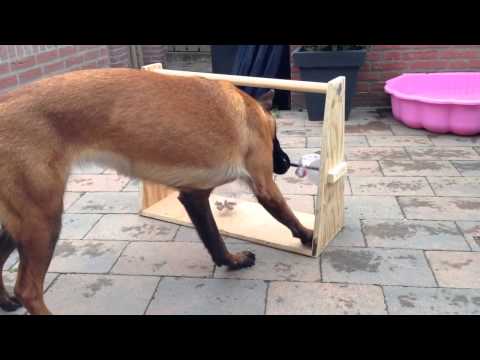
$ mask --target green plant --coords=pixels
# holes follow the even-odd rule
[[[353,50],[358,50],[365,49],[369,46],[367,45],[303,45],[302,48],[303,51],[334,51]]]

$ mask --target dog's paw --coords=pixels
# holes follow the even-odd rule
[[[230,263],[228,265],[228,269],[231,270],[236,270],[244,268],[253,266],[255,263],[255,254],[249,251],[245,251],[234,254],[232,254]]]
[[[16,298],[12,297],[8,297],[0,299],[0,309],[6,312],[13,312],[17,310],[22,307],[22,305]]]
[[[305,229],[305,233],[300,237],[300,240],[304,246],[312,247],[313,237],[313,231],[308,229]]]

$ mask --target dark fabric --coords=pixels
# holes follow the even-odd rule
[[[238,48],[232,72],[235,75],[276,78],[279,74],[282,58],[282,53],[284,50],[284,45],[241,45]],[[258,98],[270,89],[243,87],[239,87],[244,91],[255,98]]]

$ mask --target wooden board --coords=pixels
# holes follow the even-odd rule
[[[283,250],[291,251],[299,254],[312,256],[312,249],[302,245],[299,239],[293,237],[289,229],[276,220],[258,203],[220,196],[212,195],[209,200],[215,220],[220,231],[223,235],[230,236]],[[172,192],[168,196],[146,209],[142,210],[141,215],[169,222],[193,227],[189,217],[183,206],[178,199],[178,192]],[[313,228],[315,215],[301,212],[294,212],[301,223],[310,228]],[[218,203],[223,205],[226,200],[234,205],[232,210],[225,208],[219,210]]]
[[[313,252],[314,256],[318,256],[328,244],[337,234],[342,228],[344,224],[344,182],[346,170],[346,163],[344,166],[344,140],[345,118],[345,77],[338,77],[328,83],[325,105],[324,120],[322,132],[321,161],[320,159],[320,176],[317,197],[316,201]],[[338,169],[338,174],[330,175],[330,183],[328,180],[330,172]],[[340,174],[344,174],[341,176],[335,176]]]
[[[171,193],[175,191],[174,189],[158,184],[144,180],[141,184],[140,187],[141,201],[140,208],[144,209],[151,206],[157,202],[168,196]]]

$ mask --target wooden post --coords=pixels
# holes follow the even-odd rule
[[[344,157],[345,102],[345,77],[339,77],[328,82],[327,92],[325,104],[324,119],[322,134],[322,141],[320,163],[320,177],[316,201],[314,238],[313,245],[313,255],[318,256],[321,252],[343,227],[344,223],[344,178],[347,169]]]
[[[221,234],[235,237],[284,250],[310,256],[318,256],[344,225],[344,178],[348,169],[344,157],[345,99],[345,77],[339,77],[327,83],[323,83],[229,75],[169,70],[164,70],[161,64],[153,64],[143,67],[144,70],[177,76],[198,76],[210,79],[230,81],[236,85],[269,88],[303,92],[326,93],[325,111],[322,135],[320,174],[315,212],[311,214],[294,211],[298,219],[306,226],[314,229],[313,248],[304,247],[298,239],[293,238],[289,230],[277,221],[258,203],[212,195],[210,201],[211,208]],[[177,191],[166,186],[144,181],[142,187],[141,215],[188,226],[193,226],[185,210],[177,198]],[[231,209],[221,206],[226,200],[234,204]]]

